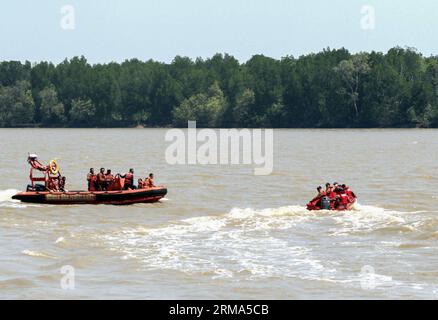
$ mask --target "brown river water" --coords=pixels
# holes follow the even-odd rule
[[[438,297],[438,130],[274,130],[273,173],[266,176],[255,176],[253,165],[171,165],[166,162],[165,151],[169,144],[164,139],[167,129],[0,129],[0,299],[29,299],[165,299],[308,299],[434,299]],[[88,205],[60,206],[25,204],[10,200],[12,195],[28,183],[27,152],[36,152],[44,163],[56,157],[71,190],[85,188],[85,177],[90,167],[111,169],[115,172],[124,172],[131,167],[135,168],[137,177],[154,171],[156,183],[167,185],[169,192],[160,203],[128,206],[96,206]],[[354,210],[347,212],[308,212],[304,204],[316,194],[315,187],[329,181],[348,183],[360,199]],[[62,288],[63,266],[74,267],[74,288]]]

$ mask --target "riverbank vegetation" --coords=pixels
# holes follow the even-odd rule
[[[187,120],[196,120],[198,127],[276,127],[280,128],[407,127],[438,127],[438,57],[425,57],[414,49],[396,47],[385,53],[376,52],[352,54],[345,49],[326,49],[321,52],[297,57],[288,56],[278,60],[257,54],[243,64],[228,54],[218,54],[208,59],[193,59],[178,56],[170,63],[132,59],[121,63],[91,64],[83,57],[75,57],[56,65],[49,62],[36,63],[9,61],[0,62],[0,127],[131,127],[138,126],[159,127],[172,126],[187,127]]]

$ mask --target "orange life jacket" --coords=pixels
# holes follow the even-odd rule
[[[88,186],[88,190],[91,191],[95,191],[95,183],[97,180],[97,175],[89,173],[87,175]]]
[[[132,186],[134,181],[134,176],[131,172],[125,174],[125,185]]]
[[[148,177],[145,181],[145,183],[146,187],[150,187],[148,188],[154,187],[154,184],[152,179]]]
[[[96,181],[100,183],[104,181],[105,181],[105,174],[101,173],[100,172],[97,176],[96,180],[98,180]]]

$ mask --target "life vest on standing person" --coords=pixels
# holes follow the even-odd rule
[[[96,185],[99,191],[104,191],[106,189],[106,185],[105,178],[104,168],[101,168],[99,173],[97,174],[96,181]]]
[[[124,185],[124,189],[126,190],[130,188],[130,189],[134,189],[135,188],[134,183],[134,169],[131,168],[129,171],[129,172],[122,176],[121,177],[125,179]]]
[[[88,187],[88,191],[96,191],[97,176],[94,172],[94,170],[95,169],[91,168],[89,173],[87,175]]]
[[[125,176],[125,184],[131,186],[133,185],[134,175],[131,173],[127,173]]]
[[[112,190],[112,187],[114,183],[115,179],[113,174],[112,174],[110,169],[108,169],[105,175],[105,188],[108,192],[108,190]]]

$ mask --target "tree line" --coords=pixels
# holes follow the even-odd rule
[[[347,49],[326,49],[321,52],[295,57],[289,55],[279,60],[257,54],[243,64],[229,54],[217,54],[207,59],[176,56],[171,63],[133,59],[121,63],[89,64],[85,57],[75,57],[56,65],[49,62],[36,63],[11,61],[0,62],[0,127],[132,127],[136,126],[159,127],[175,126],[186,127],[188,120],[196,120],[198,127],[346,128],[353,127],[438,127],[438,56],[425,57],[415,49],[395,47],[386,53],[376,52],[351,54]]]

